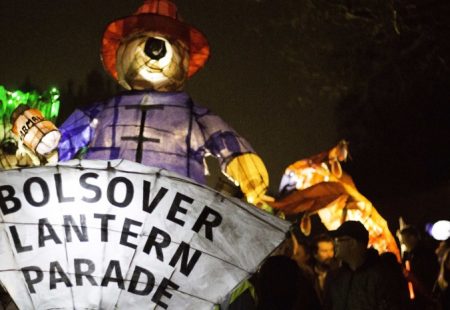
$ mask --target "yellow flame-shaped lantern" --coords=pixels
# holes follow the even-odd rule
[[[11,119],[11,123],[13,124],[12,131],[24,145],[34,152],[44,156],[55,150],[59,142],[61,135],[56,126],[50,121],[45,119],[41,112],[37,109],[33,109],[26,105],[19,105],[13,113]]]

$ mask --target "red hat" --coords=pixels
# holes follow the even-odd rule
[[[203,67],[209,56],[210,50],[206,37],[198,30],[191,26],[181,21],[177,13],[177,7],[169,0],[144,0],[144,4],[132,15],[112,22],[107,26],[103,36],[101,55],[105,69],[117,80],[118,76],[116,69],[116,53],[123,39],[131,35],[142,32],[153,31],[174,39],[178,39],[185,43],[189,48],[190,56],[188,72],[188,77],[190,77]]]

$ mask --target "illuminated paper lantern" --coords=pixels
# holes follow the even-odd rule
[[[20,105],[25,104],[31,108],[39,110],[44,115],[45,119],[55,123],[59,110],[60,105],[59,98],[59,91],[55,88],[51,88],[47,91],[41,94],[35,91],[29,92],[23,92],[19,90],[13,91],[9,91],[0,85],[0,169],[11,169],[20,166],[29,166],[40,165],[36,161],[37,157],[33,159],[31,152],[17,152],[18,144],[15,136],[12,131],[11,117],[15,109]]]
[[[125,43],[128,47],[141,46],[135,50],[142,56],[145,46],[145,40],[134,40],[141,36],[146,38],[153,36],[149,33],[158,34],[159,39],[163,38],[165,41],[176,42],[183,42],[189,53],[189,58],[181,58],[184,65],[185,60],[189,60],[187,64],[187,74],[189,78],[201,69],[209,58],[210,50],[208,42],[203,33],[194,27],[180,20],[180,15],[176,6],[172,1],[166,0],[145,0],[144,2],[133,15],[113,21],[107,26],[103,36],[101,56],[105,69],[118,81],[123,78],[119,78],[119,70],[124,68],[123,64],[129,62],[123,57],[125,50],[120,48]],[[141,61],[135,62],[135,68],[141,67],[145,64]],[[144,57],[138,57],[139,61],[143,59],[149,61],[149,54]],[[135,57],[136,53],[126,53],[127,57]],[[182,48],[179,55],[184,56],[184,52],[181,52]],[[161,68],[161,62],[157,67]],[[162,68],[167,68],[163,64]],[[129,44],[131,39],[133,43]],[[151,67],[155,63],[151,63]],[[118,62],[122,64],[117,65]]]
[[[207,39],[199,30],[181,20],[176,6],[171,0],[145,0],[134,14],[111,22],[106,28],[103,34],[101,56],[106,71],[121,85],[132,92],[122,95],[74,112],[61,126],[62,138],[59,147],[59,158],[63,161],[74,158],[95,159],[122,159],[132,160],[145,165],[167,169],[191,178],[200,183],[205,183],[205,157],[212,155],[218,159],[222,172],[232,179],[234,183],[239,185],[249,201],[256,202],[265,192],[268,186],[268,175],[262,160],[258,157],[248,142],[219,117],[208,110],[197,105],[182,89],[187,79],[203,67],[209,56],[210,51]]]
[[[73,161],[57,165],[0,172],[0,281],[21,309],[212,309],[215,304],[221,304],[228,293],[239,283],[255,272],[262,261],[283,242],[291,224],[238,200],[230,198],[174,173],[124,160],[109,161]]]
[[[269,182],[269,177],[263,162],[256,154],[248,153],[236,157],[227,165],[225,174],[238,186],[240,186],[243,193],[245,193],[248,203],[256,203],[266,192]]]
[[[282,211],[287,215],[294,215],[304,212],[308,215],[317,213],[325,227],[329,230],[335,230],[345,221],[352,220],[362,222],[369,232],[369,245],[374,247],[381,253],[388,251],[395,253],[400,259],[400,252],[393,236],[389,229],[386,221],[378,212],[373,204],[363,195],[357,189],[351,177],[342,170],[339,162],[345,160],[348,153],[347,144],[341,141],[338,145],[330,150],[296,162],[288,167],[283,175],[280,190],[284,192],[284,196],[277,201],[268,203],[274,208]]]
[[[207,109],[196,105],[186,92],[158,92],[146,91],[130,93],[97,103],[83,109],[78,109],[59,127],[62,137],[59,146],[59,157],[62,162],[76,157],[79,152],[84,150],[83,159],[125,159],[138,162],[148,166],[163,168],[191,178],[200,183],[205,184],[205,169],[204,156],[211,155],[217,158],[222,170],[238,183],[246,194],[255,198],[264,193],[268,183],[268,176],[264,165],[248,142],[219,117]]]
[[[43,114],[46,119],[55,122],[59,112],[60,104],[59,98],[60,94],[57,88],[51,88],[44,93],[40,94],[35,91],[29,92],[23,92],[19,90],[13,91],[9,91],[0,85],[0,121],[9,124],[10,118],[13,112],[19,105],[24,104],[32,108],[37,109]],[[2,132],[0,127],[0,141],[2,141]]]
[[[13,113],[11,117],[11,123],[13,124],[12,131],[23,143],[27,147],[34,152],[42,155],[46,155],[56,149],[60,139],[61,135],[57,128],[52,122],[45,119],[39,110],[30,108],[29,106],[23,105],[19,105]]]
[[[119,57],[116,64],[118,75],[118,81],[120,85],[127,89],[135,89],[137,90],[148,89],[150,83],[152,89],[160,91],[172,91],[181,90],[187,79],[187,75],[189,63],[189,54],[188,47],[180,40],[170,42],[156,32],[145,32],[136,37],[132,37],[121,44],[117,52]]]

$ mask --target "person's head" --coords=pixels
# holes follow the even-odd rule
[[[420,240],[420,235],[419,231],[416,227],[412,226],[408,226],[400,230],[400,241],[405,247],[407,251],[410,251],[414,249],[418,244]]]
[[[354,259],[355,256],[363,254],[366,250],[368,245],[369,235],[367,230],[361,222],[357,221],[347,221],[342,224],[337,230],[329,232],[331,236],[334,237],[335,247],[335,257],[345,262],[348,262]]]
[[[313,238],[312,245],[312,254],[316,262],[323,265],[327,265],[330,264],[334,256],[334,248],[333,239],[329,235],[325,234],[320,234]]]

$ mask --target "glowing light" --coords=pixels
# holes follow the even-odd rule
[[[445,220],[441,220],[432,225],[432,226],[429,232],[432,237],[437,240],[445,240],[449,238],[450,236],[450,221]]]
[[[369,244],[382,253],[387,251],[395,253],[399,259],[400,256],[396,242],[388,228],[387,223],[377,211],[370,201],[357,190],[350,176],[343,172],[338,162],[347,159],[347,145],[346,141],[341,141],[337,146],[329,151],[318,154],[309,158],[300,160],[291,165],[285,170],[280,187],[283,190],[292,190],[294,185],[298,191],[306,190],[303,195],[292,196],[292,200],[286,199],[282,202],[278,202],[276,208],[284,212],[288,215],[294,214],[299,210],[313,210],[317,212],[322,222],[328,230],[336,230],[344,221],[353,220],[361,221],[369,232]]]
[[[91,126],[95,128],[97,127],[99,120],[96,118],[94,118],[91,123]]]
[[[366,205],[364,201],[359,201],[356,203],[358,207],[362,210],[364,210],[366,207]]]

